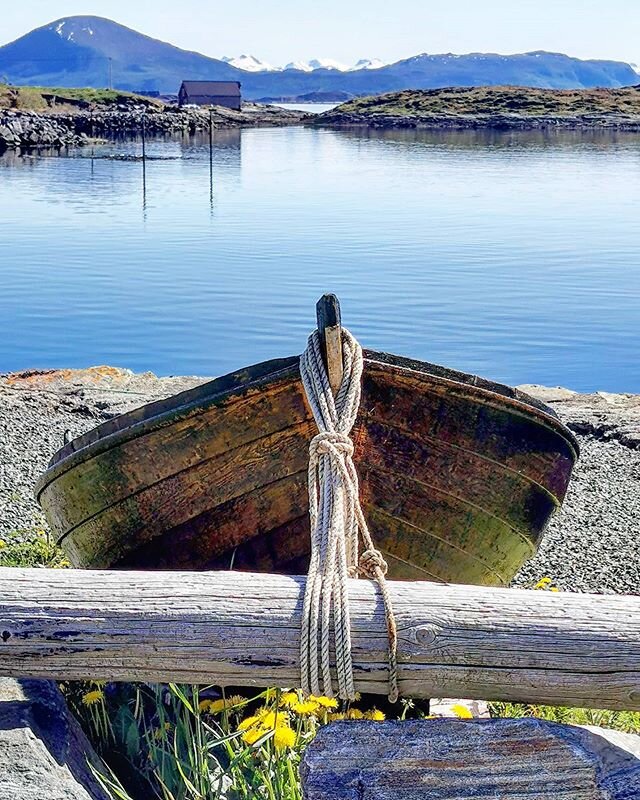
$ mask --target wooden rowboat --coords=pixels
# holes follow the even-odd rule
[[[316,430],[300,380],[298,356],[261,363],[117,417],[67,444],[55,455],[37,487],[38,498],[59,541],[75,566],[100,568],[236,569],[288,573],[306,572],[309,547],[307,484],[308,445]],[[517,390],[434,365],[366,350],[360,411],[352,435],[364,509],[374,540],[388,561],[391,577],[496,585],[507,583],[525,560],[532,555],[552,513],[562,502],[577,454],[576,441],[550,408]]]

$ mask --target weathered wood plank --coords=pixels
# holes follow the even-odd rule
[[[335,294],[325,294],[318,301],[316,305],[317,327],[320,337],[326,371],[333,394],[336,395],[342,382],[343,374],[342,334],[341,325],[341,313],[339,301]]]
[[[459,800],[463,798],[498,798],[502,800],[636,800],[640,795],[640,737],[604,731],[599,732],[535,719],[465,720],[438,719],[403,722],[338,722],[322,728],[305,752],[301,769],[305,800]]]
[[[0,568],[0,675],[76,679],[172,681],[258,686],[297,686],[299,678],[299,631],[305,578],[241,573],[70,571]],[[577,595],[414,582],[389,582],[399,637],[399,682],[402,695],[420,697],[449,696],[640,710],[640,597]],[[387,691],[387,639],[384,608],[375,583],[359,579],[349,583],[355,682],[360,691],[383,694]]]

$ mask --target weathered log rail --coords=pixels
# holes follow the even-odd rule
[[[253,686],[297,686],[299,681],[299,633],[305,578],[234,572],[153,572],[58,570],[0,568],[0,675],[17,677],[206,683]],[[399,632],[399,682],[402,695],[417,697],[456,696],[632,710],[640,710],[640,597],[578,595],[415,582],[389,583]],[[382,601],[372,581],[354,580],[349,584],[355,681],[360,692],[387,693],[387,636]]]

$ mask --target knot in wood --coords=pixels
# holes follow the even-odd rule
[[[416,644],[426,646],[434,644],[441,630],[438,625],[430,624],[425,624],[414,628],[411,630],[409,638]]]

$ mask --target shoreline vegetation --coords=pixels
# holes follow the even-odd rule
[[[371,97],[355,98],[314,118],[314,125],[330,127],[367,126],[377,128],[417,128],[446,130],[469,129],[518,130],[545,129],[608,129],[624,131],[640,131],[640,85],[621,89],[563,90],[505,86],[465,88],[460,87],[426,90],[408,90]]]

